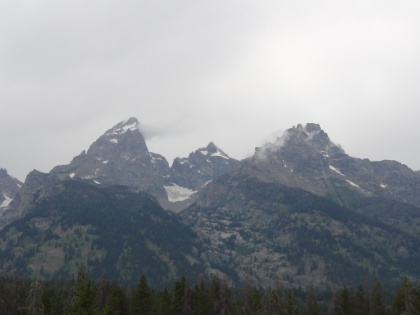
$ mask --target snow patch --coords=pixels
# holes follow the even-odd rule
[[[74,178],[75,174],[76,173],[71,173],[69,176],[70,178]]]
[[[188,158],[187,160],[186,158],[181,160],[180,159],[179,164],[184,165],[182,164],[190,163],[188,160]]]
[[[208,151],[203,149],[204,150],[199,150],[200,153],[204,155],[208,155]]]
[[[97,184],[101,184],[99,181],[95,180],[92,181]]]
[[[381,182],[380,187],[385,189],[386,187],[387,189],[388,185],[382,183]]]
[[[110,142],[114,144],[117,144],[118,143],[118,139],[113,138],[108,140],[110,141]]]
[[[197,192],[190,189],[173,184],[174,185],[168,186],[164,186],[164,187],[167,192],[168,196],[168,200],[171,202],[183,201],[188,199],[192,197],[191,196]]]
[[[349,180],[346,180],[349,184],[362,190],[363,190],[360,186]]]
[[[7,196],[8,195],[4,195],[2,196],[6,199],[0,204],[0,209],[8,207],[10,203],[13,199]]]
[[[108,160],[106,160],[102,162],[102,164],[106,164],[110,161]]]
[[[345,175],[341,173],[338,169],[333,166],[329,165],[329,168],[338,174],[342,176],[346,176]]]
[[[136,122],[134,122],[130,124],[125,124],[128,122],[126,121],[123,122],[119,124],[114,128],[107,133],[105,134],[108,135],[120,135],[125,133],[128,131],[134,131],[138,130],[138,123]]]
[[[329,154],[325,151],[321,151],[321,154],[324,156],[322,157],[329,158]]]
[[[120,131],[120,133],[126,133],[128,131],[133,131],[138,130],[138,124],[136,122],[132,122],[134,123],[128,125],[124,125],[123,127],[119,129]]]
[[[213,157],[221,157],[225,159],[230,159],[227,155],[219,151],[216,152],[210,155]]]

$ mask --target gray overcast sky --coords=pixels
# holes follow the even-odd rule
[[[0,0],[0,165],[22,181],[33,168],[46,172],[56,165],[66,164],[108,129],[120,121],[132,116],[139,118],[150,150],[164,155],[169,162],[213,141],[228,154],[239,159],[250,155],[269,138],[299,123],[316,122],[352,156],[375,160],[395,159],[416,170],[420,170],[420,105],[420,1],[356,0],[352,1],[226,0],[201,1],[193,0],[134,1],[82,0],[63,1],[49,0]]]

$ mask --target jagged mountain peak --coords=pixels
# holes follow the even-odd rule
[[[265,160],[269,157],[276,157],[280,151],[287,154],[288,151],[291,155],[300,153],[296,151],[304,151],[308,154],[314,155],[318,154],[328,158],[331,155],[340,155],[345,154],[345,151],[338,145],[331,141],[327,133],[323,130],[319,124],[313,123],[308,123],[304,125],[300,124],[287,130],[273,142],[268,142],[261,147],[257,147],[254,158]],[[293,159],[293,155],[289,157]]]
[[[133,153],[142,155],[144,154],[149,155],[149,152],[143,136],[138,127],[139,125],[137,118],[132,117],[127,120],[120,122],[110,129],[108,130],[91,145],[87,153],[88,154],[96,155],[102,158],[101,154],[105,157],[113,152],[120,152],[120,156],[123,157],[123,151],[133,151]]]
[[[283,135],[274,141],[256,149],[254,156],[246,161],[242,168],[242,172],[256,177],[265,182],[274,182],[293,187],[298,187],[322,196],[328,195],[342,204],[346,204],[348,198],[345,194],[353,194],[372,197],[377,196],[392,198],[418,206],[420,202],[417,190],[420,185],[420,176],[400,163],[385,161],[372,162],[367,159],[351,157],[338,145],[331,141],[328,135],[319,124],[309,123],[305,125],[298,125],[285,131]]]
[[[336,146],[330,139],[327,133],[323,130],[319,124],[313,123],[307,123],[304,127],[300,124],[295,127],[288,129],[285,134],[286,140],[285,138],[285,143],[292,143],[296,142],[300,144],[302,141],[306,142],[312,146],[317,149],[326,150],[332,146]]]
[[[95,142],[90,145],[89,149],[78,156],[74,157],[70,164],[56,167],[50,172],[57,175],[61,178],[80,178],[90,180],[96,184],[133,186],[149,193],[158,198],[166,198],[166,193],[163,187],[162,179],[153,163],[152,158],[142,134],[138,129],[139,121],[133,117],[120,122],[100,136]]]
[[[184,187],[195,190],[199,189],[215,178],[226,173],[236,169],[239,167],[240,162],[228,156],[224,151],[219,148],[211,141],[206,147],[199,148],[189,154],[188,158],[175,158],[171,168],[171,183]]]
[[[138,126],[139,128],[139,122],[137,118],[133,117],[132,117],[128,119],[120,122],[110,129],[104,134],[107,136],[116,136],[124,134],[128,132],[140,132]]]
[[[214,142],[210,142],[206,147],[202,148],[199,149],[194,152],[190,153],[190,157],[197,153],[199,153],[205,156],[214,157],[221,157],[226,159],[230,159],[230,157],[213,143]]]

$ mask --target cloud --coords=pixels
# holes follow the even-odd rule
[[[0,159],[3,166],[21,179],[32,167],[47,171],[56,164],[67,162],[118,121],[136,116],[151,149],[168,157],[183,156],[213,140],[232,157],[241,158],[251,155],[255,147],[263,145],[266,135],[275,130],[284,130],[299,123],[317,122],[350,153],[360,157],[399,159],[419,170],[418,149],[409,143],[420,130],[417,120],[420,94],[417,84],[420,80],[420,22],[418,18],[420,2],[354,1],[348,3],[326,0],[275,1],[271,0],[237,2],[232,0],[200,2],[190,0],[146,2],[128,0],[123,4],[107,0],[63,2],[48,0],[5,2],[0,3],[0,86],[0,145],[3,149]]]

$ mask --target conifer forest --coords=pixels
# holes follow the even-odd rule
[[[176,280],[170,288],[154,289],[145,276],[141,276],[136,286],[128,288],[109,281],[104,276],[101,281],[95,282],[90,279],[86,271],[81,266],[76,280],[70,281],[24,279],[18,276],[0,276],[0,315],[19,314],[44,315],[129,315],[151,314],[170,315],[174,314],[197,315],[229,314],[260,315],[377,315],[420,314],[420,287],[413,285],[407,277],[403,278],[399,287],[393,292],[385,291],[378,280],[365,286],[353,287],[346,286],[335,289],[324,289],[310,287],[302,288],[284,288],[280,286],[263,290],[251,285],[246,285],[239,289],[230,287],[225,281],[215,278],[206,282],[202,281],[194,285],[185,277]]]

